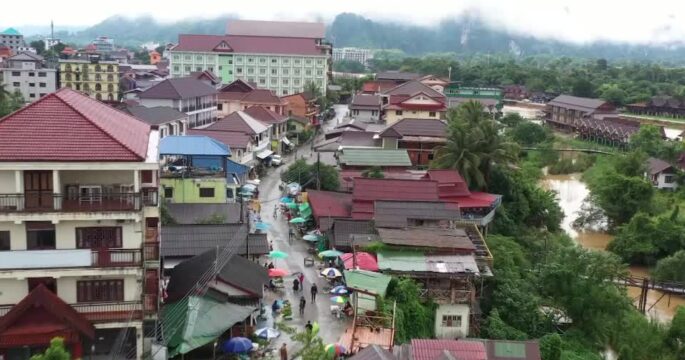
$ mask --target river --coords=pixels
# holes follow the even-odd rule
[[[585,183],[581,181],[581,174],[570,174],[568,175],[546,175],[542,181],[542,185],[547,189],[555,191],[558,195],[558,202],[565,214],[562,223],[562,227],[576,243],[585,248],[595,250],[604,251],[611,240],[612,236],[603,232],[591,231],[578,231],[572,227],[572,223],[577,217],[584,200],[590,193]],[[666,295],[662,298],[663,293],[659,291],[649,290],[648,295],[647,310],[655,303],[657,304],[647,314],[652,318],[662,322],[669,322],[673,317],[678,305],[685,306],[685,297],[673,296]],[[646,267],[630,266],[629,270],[632,275],[639,277],[649,276],[649,271]],[[635,300],[640,296],[640,288],[628,287],[628,295]]]

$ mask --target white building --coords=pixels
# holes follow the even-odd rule
[[[30,53],[24,52],[10,57],[6,59],[6,67],[1,69],[3,75],[2,81],[5,85],[5,89],[9,92],[13,92],[17,90],[21,93],[25,102],[28,103],[35,101],[41,97],[56,90],[56,70],[43,67],[43,57]]]
[[[370,49],[366,49],[353,47],[344,47],[342,48],[333,48],[333,60],[335,61],[346,60],[355,61],[367,66],[369,65],[369,60],[373,59],[373,54],[374,50]]]
[[[140,360],[143,353],[143,325],[156,319],[159,290],[159,209],[157,203],[158,175],[158,134],[149,125],[71,89],[63,88],[4,118],[0,126],[0,261],[0,339],[12,341],[0,349],[0,358],[21,359],[46,346],[53,337],[62,336],[74,359],[122,352]],[[125,340],[122,347],[114,344],[120,334]]]
[[[191,77],[167,79],[156,84],[138,94],[140,104],[147,107],[168,107],[173,108],[188,115],[188,126],[191,128],[209,124],[216,121],[217,113],[217,95],[218,91],[212,86],[201,80]]]
[[[677,178],[677,173],[675,167],[667,162],[656,158],[649,158],[647,161],[647,172],[644,176],[652,183],[653,187],[660,189],[665,189],[674,190],[678,187]]]

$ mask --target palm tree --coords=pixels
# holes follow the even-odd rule
[[[431,165],[437,168],[457,169],[471,188],[486,188],[493,164],[507,164],[515,161],[518,153],[518,148],[516,144],[509,141],[499,134],[500,126],[485,113],[481,104],[475,101],[469,101],[458,108],[448,113],[448,136],[446,144],[437,150],[437,157]]]

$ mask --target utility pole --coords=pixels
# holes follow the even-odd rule
[[[317,152],[317,167],[316,171],[317,175],[317,190],[321,190],[320,171],[320,152]]]

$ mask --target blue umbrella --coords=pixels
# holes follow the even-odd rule
[[[287,197],[282,197],[280,200],[281,203],[291,203],[295,200],[293,198]]]
[[[222,344],[222,350],[227,353],[246,353],[253,349],[252,341],[244,337],[236,337],[230,339],[226,341]]]
[[[332,288],[330,292],[331,294],[338,295],[345,295],[349,292],[345,286],[337,286],[333,288]]]
[[[270,226],[270,224],[262,222],[258,222],[255,224],[255,228],[259,230],[268,230]]]

